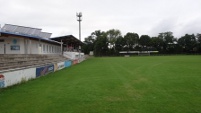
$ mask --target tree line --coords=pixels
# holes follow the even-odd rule
[[[176,38],[173,36],[173,32],[167,31],[169,32],[165,32],[159,33],[157,37],[151,37],[148,35],[142,35],[140,36],[136,33],[132,32],[128,32],[126,35],[122,36],[121,31],[117,29],[110,29],[112,30],[105,31],[97,30],[91,33],[91,35],[85,38],[84,45],[82,46],[82,50],[85,54],[89,54],[90,51],[93,51],[95,56],[104,56],[119,55],[120,50],[121,51],[159,51],[159,54],[192,54],[201,53],[201,34],[197,33],[196,35],[192,34],[186,34],[180,38]]]

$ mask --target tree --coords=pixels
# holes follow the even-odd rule
[[[82,50],[85,54],[89,54],[90,51],[93,51],[95,39],[94,40],[92,36],[87,36],[89,37],[85,38],[84,45],[82,45]]]
[[[94,43],[95,40],[93,36],[88,36],[87,39],[86,37],[84,42],[89,43]]]
[[[163,39],[163,40],[166,44],[171,43],[173,43],[174,39],[173,32],[165,32],[163,33],[159,33],[158,37],[162,39]]]
[[[187,53],[191,52],[194,52],[195,51],[196,43],[196,39],[194,34],[191,35],[187,34],[186,35],[182,37],[178,40],[178,43],[181,47],[182,45],[182,47],[184,51],[185,52],[189,52]]]
[[[173,32],[165,32],[164,35],[165,33],[164,42],[167,44],[175,42],[174,41],[174,39]]]
[[[139,43],[143,48],[146,47],[150,46],[151,39],[150,38],[148,35],[142,35],[139,40]]]
[[[174,44],[172,43],[176,40],[175,39],[173,35],[173,32],[166,32],[162,33],[159,33],[158,37],[162,39],[163,39],[163,50],[166,51],[168,50],[169,46],[169,45]]]
[[[103,32],[97,37],[97,38],[95,42],[94,49],[94,55],[97,56],[101,56],[106,55],[106,54],[108,50],[108,42],[106,34]]]
[[[201,44],[201,34],[198,33],[196,36],[198,43]]]
[[[136,33],[129,33],[131,32],[127,33],[124,37],[126,44],[126,45],[128,49],[126,50],[130,50],[134,49],[134,48],[138,43],[139,39],[139,35]]]
[[[91,35],[86,38],[85,39],[84,43],[85,43],[82,47],[82,52],[83,50],[85,54],[89,54],[89,52],[94,50],[94,45],[97,38],[98,37],[99,37],[103,34],[105,33],[99,30],[97,30],[93,32],[92,31]]]
[[[104,33],[106,32],[99,30],[97,30],[91,33],[91,37],[95,40],[99,37],[106,34]]]
[[[87,55],[90,51],[94,51],[94,55],[97,56],[110,55],[114,55],[120,51],[126,51],[135,50],[139,51],[143,49],[146,50],[156,50],[160,52],[161,53],[177,53],[186,52],[191,53],[200,52],[201,54],[201,34],[198,33],[196,36],[193,34],[191,35],[187,34],[178,39],[174,38],[173,33],[171,32],[166,32],[158,33],[160,34],[156,37],[152,37],[151,39],[148,35],[143,35],[139,38],[138,34],[129,32],[123,37],[122,36],[120,31],[116,29],[111,29],[105,32],[100,30],[93,31],[90,36],[86,37],[84,43],[85,43],[82,47],[82,51],[84,51]]]
[[[120,30],[114,29],[110,29],[112,30],[108,30],[106,33],[108,40],[110,48],[110,49],[113,48],[115,49],[115,43],[117,39],[117,38],[121,37],[121,33]]]
[[[157,51],[161,51],[161,50],[163,47],[163,39],[162,39],[158,37],[152,37],[150,43],[152,47],[156,48]]]
[[[160,39],[157,37],[152,37],[150,40],[150,47],[151,47],[153,51],[160,51],[161,48],[158,43],[157,39]]]
[[[118,52],[123,50],[123,49],[126,44],[125,39],[122,37],[118,37],[115,43],[115,47]]]
[[[198,52],[200,52],[201,54],[201,34],[198,33],[196,36],[197,40],[197,44]]]

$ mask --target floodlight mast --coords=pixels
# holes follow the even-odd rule
[[[77,18],[77,20],[79,23],[79,39],[81,42],[81,25],[82,17],[82,13],[80,12],[76,14]]]
[[[82,12],[78,12],[80,13],[76,13],[77,19],[77,20],[79,23],[79,39],[81,42],[81,26],[82,16]],[[81,48],[81,44],[79,44],[79,61],[80,59],[80,54]]]
[[[0,25],[0,37],[1,35],[1,23]]]

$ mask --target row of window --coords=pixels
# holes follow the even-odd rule
[[[42,48],[43,46],[43,53],[60,53],[61,51],[61,47],[60,46],[56,46],[52,45],[43,44]]]

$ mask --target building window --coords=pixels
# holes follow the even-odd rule
[[[49,54],[51,51],[51,46],[49,44]]]
[[[46,51],[48,54],[48,45],[46,45]]]
[[[4,39],[0,39],[0,42],[4,42]]]
[[[43,43],[43,52],[45,52],[45,45]]]
[[[52,46],[50,46],[50,53],[52,53]]]
[[[10,46],[12,51],[19,50],[20,50],[20,45],[12,45]]]

